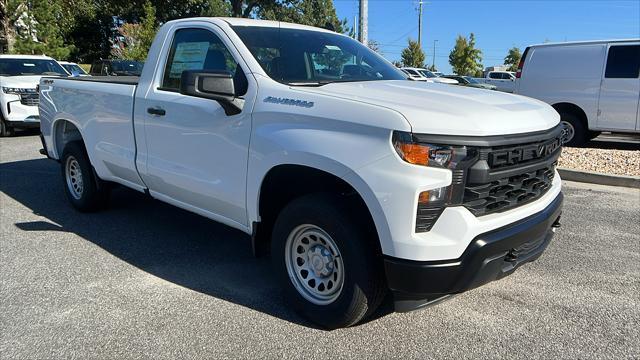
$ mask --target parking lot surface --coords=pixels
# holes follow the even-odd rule
[[[39,155],[40,142],[36,135],[0,138],[0,359],[105,358],[501,358],[640,358],[640,190],[565,183],[565,204],[562,228],[540,260],[524,266],[510,276],[421,311],[403,314],[379,314],[376,319],[355,327],[328,332],[315,328],[287,308],[270,273],[269,259],[253,259],[247,235],[123,188],[114,190],[110,209],[100,213],[82,214],[73,210],[64,197],[58,164]]]

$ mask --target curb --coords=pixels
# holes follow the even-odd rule
[[[587,171],[581,171],[564,168],[558,168],[557,170],[563,180],[590,183],[603,185],[627,187],[640,189],[640,177],[605,174]]]

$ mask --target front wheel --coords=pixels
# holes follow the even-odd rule
[[[588,130],[582,122],[578,117],[570,113],[561,113],[561,122],[563,126],[563,142],[565,146],[573,147],[577,147],[583,145],[587,140],[588,134]]]
[[[371,231],[356,217],[349,201],[336,195],[327,193],[307,195],[294,200],[283,209],[275,223],[272,241],[272,257],[274,268],[284,288],[287,298],[301,315],[315,323],[329,329],[351,326],[373,313],[382,301],[386,291],[379,254],[376,245],[372,241]],[[377,242],[377,237],[373,236],[373,240]]]
[[[82,143],[78,142],[71,142],[65,146],[61,159],[62,173],[62,178],[66,195],[69,200],[76,209],[83,212],[95,211],[104,208],[107,203],[109,195],[109,189],[107,183],[101,180],[94,174],[88,157]]]

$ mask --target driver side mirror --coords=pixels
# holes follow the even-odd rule
[[[242,109],[243,100],[236,97],[235,87],[233,77],[231,73],[227,71],[184,70],[181,75],[180,94],[214,100],[218,101],[225,111],[226,115],[234,115],[240,113]]]

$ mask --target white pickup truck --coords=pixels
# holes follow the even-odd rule
[[[516,81],[515,73],[507,71],[489,71],[484,78],[476,78],[479,82],[496,86],[496,90],[504,92],[513,93],[515,89],[515,79]]]
[[[113,182],[249,233],[255,253],[270,253],[276,273],[289,300],[304,316],[327,328],[350,326],[373,313],[390,290],[397,312],[416,309],[507,275],[522,264],[537,259],[548,245],[559,222],[563,198],[555,165],[561,151],[561,131],[558,114],[546,103],[524,97],[455,86],[412,82],[389,62],[351,38],[322,29],[285,23],[242,19],[198,18],[170,21],[161,27],[152,46],[140,78],[43,78],[40,85],[40,109],[44,154],[60,162],[67,198],[80,212],[103,208]]]

